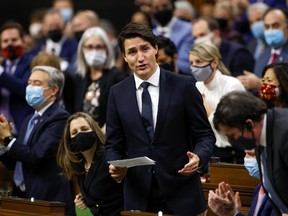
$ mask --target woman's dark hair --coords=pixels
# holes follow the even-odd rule
[[[263,78],[265,74],[268,69],[273,69],[274,72],[277,79],[279,83],[279,87],[280,93],[279,98],[280,106],[283,107],[288,107],[288,63],[275,63],[265,66],[262,72],[262,76]]]

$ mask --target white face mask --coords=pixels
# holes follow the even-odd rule
[[[213,71],[213,69],[212,69],[210,64],[200,67],[198,66],[192,66],[190,67],[191,71],[192,74],[197,81],[204,81],[209,78]]]
[[[92,50],[94,51],[89,51],[85,53],[84,52],[84,57],[86,61],[89,66],[95,66],[95,67],[103,65],[106,61],[107,60],[107,56],[106,51]]]
[[[203,37],[196,39],[195,38],[194,44],[203,43],[208,43],[213,44],[212,39],[214,37],[214,33],[212,32],[207,35]]]
[[[33,38],[38,37],[39,37],[40,32],[42,25],[41,23],[32,23],[29,27],[29,33]]]

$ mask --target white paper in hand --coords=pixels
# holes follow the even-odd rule
[[[150,165],[154,165],[155,163],[155,161],[145,156],[143,157],[139,157],[130,159],[116,160],[112,161],[108,161],[108,163],[118,167],[126,167],[128,168],[136,166]]]

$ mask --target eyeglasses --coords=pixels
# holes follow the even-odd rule
[[[107,48],[103,45],[98,44],[98,45],[93,46],[95,45],[89,45],[83,46],[83,48],[90,51],[95,50],[104,50]]]

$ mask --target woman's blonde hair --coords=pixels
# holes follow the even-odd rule
[[[199,43],[194,45],[190,51],[190,54],[194,55],[198,57],[202,60],[204,61],[211,62],[216,59],[219,61],[217,68],[222,74],[227,75],[231,75],[230,71],[226,68],[224,64],[221,60],[221,55],[218,49],[215,45],[205,42],[203,43]]]
[[[87,114],[83,112],[77,112],[69,117],[67,121],[65,126],[63,135],[60,144],[58,148],[57,157],[57,163],[62,170],[62,174],[68,178],[68,179],[72,179],[72,175],[79,175],[85,172],[84,165],[85,161],[83,155],[80,153],[76,153],[72,151],[69,145],[71,141],[70,127],[71,121],[78,118],[82,118],[88,123],[91,128],[96,134],[97,140],[95,144],[95,155],[102,155],[104,151],[104,144],[106,139],[100,128],[93,118]]]

